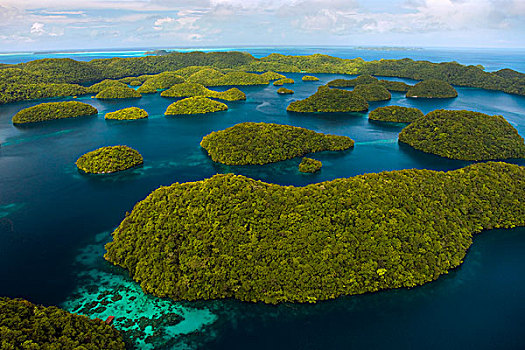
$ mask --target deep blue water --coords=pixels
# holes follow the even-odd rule
[[[272,183],[302,185],[365,173],[411,168],[450,170],[470,164],[425,154],[397,144],[397,135],[404,125],[369,122],[366,114],[312,115],[288,114],[285,109],[290,101],[307,97],[320,85],[341,75],[319,74],[320,82],[302,82],[299,74],[287,74],[296,80],[293,96],[277,96],[275,86],[242,87],[248,98],[246,102],[229,102],[229,111],[199,117],[163,117],[164,110],[174,100],[148,94],[138,100],[105,102],[85,97],[78,99],[99,108],[99,116],[48,122],[21,128],[12,126],[11,117],[19,110],[42,101],[33,101],[0,106],[0,295],[25,298],[38,303],[59,305],[76,312],[102,292],[118,290],[123,299],[96,314],[101,317],[128,313],[137,318],[165,313],[177,313],[184,317],[183,323],[166,327],[167,337],[157,348],[169,343],[168,338],[176,339],[170,347],[224,349],[254,348],[331,349],[353,348],[502,349],[523,349],[525,345],[525,259],[525,228],[489,231],[478,235],[462,267],[423,287],[347,297],[314,305],[285,305],[275,306],[243,303],[233,300],[191,303],[175,303],[144,295],[121,269],[112,268],[101,259],[109,234],[134,204],[162,185],[203,179],[218,173],[234,172]],[[318,174],[304,175],[296,169],[301,158],[262,166],[231,167],[213,163],[200,148],[199,141],[207,134],[245,121],[270,122],[300,126],[321,132],[349,136],[356,141],[355,149],[343,152],[323,152],[313,156],[323,162],[323,169]],[[525,97],[471,88],[458,88],[458,99],[422,101],[405,99],[401,93],[394,93],[391,102],[371,104],[371,109],[388,104],[418,107],[425,112],[440,108],[474,110],[490,114],[502,114],[525,136]],[[138,150],[146,159],[143,167],[112,176],[82,176],[73,164],[81,154],[99,147],[124,143]],[[133,105],[146,109],[151,117],[147,120],[120,122],[103,120],[103,114]],[[484,62],[501,59],[488,57]]]

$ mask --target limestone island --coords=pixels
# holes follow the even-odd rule
[[[293,90],[282,87],[277,90],[278,95],[279,94],[294,94],[294,91]]]
[[[127,146],[107,146],[95,150],[82,155],[76,162],[77,168],[82,171],[89,174],[108,174],[126,170],[143,164],[143,158],[139,152]]]
[[[70,313],[54,306],[46,307],[34,304],[24,299],[13,299],[5,297],[0,297],[0,320],[1,348],[6,350],[15,349],[69,349],[96,350],[100,349],[125,350],[125,344],[118,330],[100,319],[91,319],[86,316]]]
[[[369,113],[369,120],[379,121],[401,123],[410,123],[424,116],[423,112],[417,108],[413,108],[398,106],[388,106],[384,107],[380,107],[374,110]]]
[[[448,83],[444,81],[435,79],[431,79],[427,80],[424,80],[418,83],[409,89],[406,94],[406,98],[454,98],[458,96],[457,91]]]
[[[162,97],[172,97],[176,98],[183,97],[194,97],[198,96],[214,98],[229,101],[235,101],[246,100],[246,95],[241,91],[237,88],[231,88],[225,91],[221,92],[211,90],[198,83],[181,83],[173,86],[167,90],[163,91],[161,94]]]
[[[143,97],[140,93],[133,89],[129,87],[124,85],[125,86],[116,86],[107,88],[99,92],[94,98],[101,99],[131,99]]]
[[[383,85],[376,83],[369,84],[360,84],[355,87],[353,91],[354,92],[364,97],[367,102],[386,101],[391,99],[391,94]]]
[[[260,76],[269,81],[279,80],[282,79],[287,78],[285,75],[271,71],[267,71],[266,73],[260,74]]]
[[[148,113],[143,109],[136,107],[128,107],[130,108],[126,108],[112,112],[106,114],[105,117],[106,120],[134,120],[146,118],[148,117]]]
[[[35,106],[23,109],[15,114],[12,119],[13,124],[22,124],[39,122],[53,120],[57,119],[72,118],[83,116],[94,115],[98,114],[98,110],[94,107],[88,104],[76,101],[70,101],[66,102],[52,102],[39,104]]]
[[[319,78],[318,78],[314,76],[308,75],[306,75],[302,77],[302,81],[307,82],[319,81]]]
[[[205,180],[160,187],[133,208],[113,233],[111,242],[106,245],[105,259],[128,270],[131,277],[147,293],[176,300],[203,300],[233,298],[244,301],[272,303],[289,302],[311,302],[396,288],[410,288],[436,280],[462,263],[475,235],[483,230],[525,225],[525,167],[501,162],[486,162],[447,172],[412,169],[361,175],[298,187],[271,184],[232,174],[219,174]]]
[[[213,161],[229,165],[242,165],[255,164],[259,165],[276,162],[315,152],[326,151],[339,151],[354,147],[354,141],[348,137],[318,133],[308,129],[286,125],[247,122],[238,124],[227,129],[211,133],[203,138],[200,145],[207,151]]]
[[[438,155],[443,157],[462,160],[477,161],[500,159],[519,158],[525,158],[525,146],[523,137],[519,135],[517,130],[503,117],[498,115],[492,116],[477,112],[461,110],[437,110],[429,113],[424,117],[416,120],[401,131],[399,135],[399,141],[407,144],[421,151]]]
[[[395,81],[383,80],[379,80],[379,84],[383,85],[386,89],[390,91],[401,92],[406,92],[413,86],[403,82]]]
[[[331,87],[343,88],[348,87],[354,87],[361,84],[367,84],[378,83],[378,79],[370,75],[361,75],[353,79],[336,79],[327,83],[328,86]]]
[[[298,167],[299,171],[305,173],[313,173],[319,171],[322,167],[322,162],[311,158],[304,157]]]
[[[97,94],[106,89],[113,88],[126,88],[127,86],[126,84],[116,80],[107,79],[95,84],[94,84],[89,87],[88,88],[88,92],[91,94]]]
[[[161,90],[167,89],[177,84],[184,82],[184,78],[174,72],[168,72],[164,72],[154,76],[150,77],[146,80],[144,82],[137,90],[140,94],[144,93],[147,94],[151,93],[155,93]]]
[[[367,111],[369,106],[365,98],[355,92],[339,89],[332,89],[326,86],[321,86],[314,95],[302,100],[291,102],[287,108],[287,111],[292,112],[310,113],[321,112],[329,112],[333,113],[338,112],[362,112]]]
[[[209,99],[209,98],[197,96],[198,97],[191,97],[180,100],[173,103],[168,106],[165,115],[173,115],[196,114],[203,114],[229,110],[228,109],[228,106],[223,103]]]
[[[270,81],[261,75],[257,74],[240,71],[233,71],[225,74],[216,69],[210,68],[206,68],[198,71],[189,76],[186,81],[188,82],[199,83],[205,86],[229,86],[252,85],[268,85]]]
[[[295,83],[293,79],[289,78],[283,78],[273,82],[273,85],[276,86],[281,86],[285,84],[293,84]]]

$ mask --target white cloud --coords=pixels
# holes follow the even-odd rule
[[[29,33],[37,35],[42,35],[45,33],[44,26],[45,26],[43,23],[35,22],[32,26]]]
[[[158,19],[154,22],[154,27],[152,27],[156,30],[162,30],[164,24],[171,23],[175,21],[173,18],[169,17],[167,17]]]

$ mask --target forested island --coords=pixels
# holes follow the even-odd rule
[[[184,82],[184,78],[183,78],[175,72],[164,72],[157,75],[152,76],[146,79],[143,83],[136,91],[142,94],[145,93],[156,93],[157,91],[167,89],[177,84]]]
[[[203,114],[217,112],[221,111],[225,111],[229,108],[226,104],[216,101],[210,99],[205,97],[198,96],[196,97],[191,97],[180,100],[173,103],[168,106],[165,115],[173,115],[196,114]]]
[[[125,345],[118,331],[101,320],[93,320],[87,317],[69,313],[56,307],[46,307],[34,304],[26,300],[0,297],[0,348],[4,350],[29,349],[61,349],[94,350],[106,349],[117,350],[125,350]]]
[[[142,97],[142,95],[137,91],[133,89],[126,86],[119,86],[115,86],[106,88],[101,91],[95,95],[95,98],[100,99],[133,99]]]
[[[278,80],[282,79],[287,78],[285,75],[271,71],[267,71],[269,72],[262,73],[261,76],[262,77],[267,80],[269,81]]]
[[[385,101],[391,99],[391,94],[383,85],[376,83],[369,84],[360,84],[356,86],[353,91],[354,92],[362,96],[368,102]]]
[[[314,76],[306,75],[302,77],[302,81],[307,82],[319,81],[319,78],[318,78]]]
[[[246,100],[246,95],[241,91],[237,88],[231,88],[223,92],[219,92],[208,89],[202,85],[198,83],[191,83],[183,83],[177,84],[166,90],[161,93],[161,97],[172,97],[176,98],[181,97],[197,97],[195,96],[209,97],[229,101],[233,101]]]
[[[315,152],[324,151],[338,151],[348,149],[354,146],[354,141],[348,137],[323,134],[308,129],[286,125],[267,123],[261,123],[245,122],[221,131],[213,132],[202,139],[201,145],[208,153],[213,161],[229,165],[265,164],[280,161]]]
[[[326,84],[330,87],[345,88],[350,87],[354,87],[361,84],[371,84],[378,83],[378,79],[372,76],[368,75],[361,75],[353,79],[336,79],[329,82]]]
[[[326,86],[321,86],[314,95],[302,100],[291,102],[286,111],[304,113],[327,112],[362,112],[367,111],[369,106],[366,100],[360,95],[352,91],[348,91],[340,89],[333,89]]]
[[[379,80],[378,83],[384,86],[387,90],[391,91],[400,92],[407,92],[410,88],[412,86],[403,82],[386,80]]]
[[[143,157],[139,152],[127,146],[107,146],[87,153],[81,156],[76,162],[77,168],[82,171],[89,174],[108,174],[129,169],[143,164]]]
[[[428,80],[424,80],[409,88],[406,94],[406,97],[415,98],[454,98],[458,96],[457,91],[449,84],[444,81],[432,79]]]
[[[294,91],[290,89],[283,87],[282,87],[277,90],[278,95],[279,94],[294,94]]]
[[[344,59],[318,54],[306,56],[289,56],[274,54],[258,59],[247,53],[237,52],[196,52],[186,53],[174,52],[166,55],[129,58],[96,59],[88,62],[78,61],[71,59],[42,59],[14,65],[0,65],[0,104],[30,99],[81,95],[89,93],[87,88],[78,84],[94,83],[107,79],[118,79],[127,84],[133,81],[145,82],[148,77],[165,72],[172,72],[192,82],[200,83],[206,86],[237,85],[263,85],[276,78],[271,74],[255,74],[247,72],[293,72],[373,75],[406,78],[418,80],[438,79],[454,85],[504,91],[511,94],[525,95],[525,75],[507,68],[494,72],[486,72],[479,67],[462,65],[455,62],[433,63],[426,61],[415,61],[407,58],[391,60],[365,61],[359,58],[353,59]],[[191,75],[200,72],[204,68],[209,69],[190,79]],[[344,87],[332,82],[333,87]],[[367,83],[361,78],[361,83]]]
[[[148,117],[148,113],[143,109],[136,107],[128,107],[130,108],[125,108],[114,112],[110,112],[105,115],[105,119],[110,120],[130,120],[143,119]]]
[[[35,106],[23,109],[15,114],[12,119],[13,124],[23,124],[47,121],[51,120],[67,118],[73,118],[82,116],[86,116],[98,114],[98,110],[94,107],[88,104],[76,101],[69,101],[65,102],[52,102],[39,104]]]
[[[275,86],[281,86],[285,84],[293,84],[295,83],[293,79],[289,78],[281,78],[281,79],[274,81],[273,84]]]
[[[305,157],[304,157],[298,167],[298,171],[305,173],[313,173],[319,171],[322,167],[322,162],[311,158]]]
[[[236,175],[217,175],[207,180],[173,185],[159,188],[138,204],[113,233],[113,241],[107,244],[105,259],[128,270],[132,278],[139,283],[145,292],[178,300],[233,298],[245,301],[273,303],[286,302],[314,302],[344,295],[358,294],[394,288],[412,287],[433,281],[462,263],[474,235],[485,229],[525,226],[525,167],[504,163],[487,162],[475,164],[454,171],[404,170],[362,175],[299,187],[274,185]]]
[[[429,113],[422,118],[417,119],[401,131],[399,135],[399,141],[407,144],[421,151],[438,155],[444,157],[455,159],[476,161],[489,160],[494,160],[525,157],[525,146],[523,137],[519,135],[517,130],[502,116],[497,115],[493,116],[477,112],[461,110],[437,110]]]
[[[369,120],[401,123],[410,123],[424,116],[423,112],[416,108],[412,108],[392,105],[393,106],[380,107],[374,110],[369,113]]]

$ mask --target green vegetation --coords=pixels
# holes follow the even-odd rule
[[[319,171],[322,167],[322,162],[317,160],[305,157],[304,157],[298,167],[299,171],[305,173],[313,173]]]
[[[361,84],[356,86],[353,91],[358,94],[364,97],[368,102],[375,101],[385,101],[391,99],[391,95],[389,91],[382,85],[377,83],[373,83],[369,84]]]
[[[148,117],[148,113],[143,109],[136,107],[131,107],[127,108],[108,113],[105,115],[105,119],[110,120],[133,120],[146,118]]]
[[[104,90],[112,88],[123,88],[128,87],[123,83],[119,81],[107,79],[100,82],[90,86],[87,91],[91,94],[97,94]]]
[[[261,75],[238,71],[234,71],[224,74],[216,69],[208,68],[200,70],[188,77],[187,81],[201,84],[205,86],[211,86],[256,85],[265,85],[269,83],[269,81]]]
[[[213,91],[208,89],[202,85],[197,83],[181,83],[173,86],[169,89],[162,92],[161,95],[163,97],[193,97],[198,96],[215,98],[230,101],[246,100],[246,96],[243,92],[236,88],[231,88],[226,91],[222,92]]]
[[[387,90],[391,91],[402,92],[407,92],[410,88],[412,86],[403,82],[384,80],[379,80],[379,84],[384,85]]]
[[[354,92],[338,89],[331,89],[325,86],[321,86],[314,95],[302,100],[291,102],[286,111],[307,113],[320,112],[362,112],[368,110],[368,103],[362,96]]]
[[[161,187],[137,204],[113,233],[113,241],[107,244],[105,258],[116,265],[126,268],[146,293],[178,300],[233,298],[245,301],[273,303],[284,302],[310,302],[394,288],[412,287],[430,282],[461,264],[472,241],[472,235],[486,229],[525,226],[525,167],[504,163],[488,162],[448,172],[415,169],[369,174],[299,187],[274,185],[231,174],[215,176],[207,180]]]
[[[130,81],[129,85],[131,86],[135,86],[134,87],[142,85],[142,82],[139,80],[133,80],[131,81]]]
[[[277,90],[278,95],[279,94],[294,94],[294,91],[293,90],[282,87]]]
[[[407,91],[406,97],[415,98],[453,98],[458,96],[457,91],[449,84],[445,82],[440,80],[431,79],[429,80],[425,80],[418,83],[412,87]]]
[[[268,71],[260,75],[264,78],[264,79],[269,81],[278,80],[286,78],[286,76],[272,71]]]
[[[318,78],[314,76],[306,75],[302,77],[302,81],[308,82],[309,81],[319,81],[319,78]]]
[[[0,83],[0,104],[3,104],[25,100],[51,98],[57,97],[74,96],[88,94],[88,88],[74,84],[37,83],[25,84],[4,84]]]
[[[99,92],[94,98],[101,99],[124,99],[139,98],[143,96],[135,90],[124,85],[125,86],[116,86],[107,88]]]
[[[92,320],[87,317],[69,313],[54,306],[46,307],[37,305],[25,300],[0,297],[0,348],[4,350],[29,349],[39,349],[46,350],[61,349],[90,350],[109,349],[114,350],[125,349],[125,345],[116,329],[100,320]]]
[[[208,153],[214,161],[229,165],[265,164],[289,159],[309,153],[329,150],[334,151],[344,150],[353,147],[354,141],[345,136],[327,135],[303,128],[269,123],[258,123],[248,122],[239,124],[221,131],[213,132],[202,139],[201,145]]]
[[[165,72],[155,75],[147,79],[137,90],[140,93],[156,93],[157,91],[167,89],[177,84],[184,82],[184,78],[174,72]]]
[[[369,120],[392,122],[401,123],[410,123],[424,116],[423,112],[416,108],[412,108],[397,106],[388,106],[384,107],[380,107],[374,110],[369,113]]]
[[[327,85],[331,87],[354,87],[358,85],[365,84],[371,84],[378,83],[378,79],[372,76],[368,75],[361,75],[353,79],[338,79],[328,82]]]
[[[76,162],[78,169],[86,173],[95,174],[106,174],[126,170],[139,165],[143,164],[143,158],[139,152],[127,146],[109,146],[100,148],[82,155]]]
[[[423,118],[419,118],[402,130],[399,136],[399,141],[407,144],[421,151],[438,155],[444,157],[455,159],[476,161],[525,157],[525,147],[524,140],[518,133],[516,129],[501,116],[490,116],[482,113],[462,110],[451,111],[447,110],[437,110],[429,113]]]
[[[285,84],[294,84],[294,80],[290,78],[283,78],[276,81],[274,81],[273,85],[276,86],[281,86]]]
[[[225,111],[229,108],[226,104],[216,101],[210,99],[205,97],[198,96],[196,97],[191,97],[180,100],[173,103],[169,105],[164,115],[171,115],[194,114],[203,114],[222,111]]]
[[[81,116],[94,115],[98,113],[98,110],[90,105],[81,102],[73,101],[67,102],[56,102],[44,103],[31,107],[23,109],[14,115],[12,119],[13,124],[21,124],[39,122],[67,118],[72,118]]]

